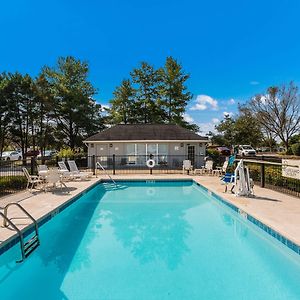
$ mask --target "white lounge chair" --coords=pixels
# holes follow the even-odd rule
[[[41,179],[44,178],[47,174],[49,170],[47,166],[45,165],[37,165],[38,174]]]
[[[31,192],[34,186],[39,184],[43,182],[43,180],[38,176],[34,175],[30,175],[27,169],[26,168],[22,168],[23,172],[25,175],[27,179],[27,188],[26,186],[27,190],[31,184],[31,186],[30,190]]]
[[[183,171],[183,173],[184,175],[186,170],[188,174],[190,170],[191,172],[193,169],[193,167],[190,160],[183,160],[183,167],[182,165]]]
[[[59,172],[63,175],[64,179],[69,179],[69,180],[73,178],[73,176],[72,172],[69,171],[64,161],[59,161],[58,164],[59,168]]]
[[[70,170],[71,173],[75,178],[86,179],[92,175],[92,173],[90,172],[80,172],[77,166],[75,161],[73,160],[68,160],[68,163]]]

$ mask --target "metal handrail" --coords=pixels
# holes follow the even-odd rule
[[[6,218],[4,218],[3,226],[6,227],[7,227],[8,213],[8,209],[9,207],[14,205],[21,209],[32,221],[34,224],[37,237],[38,237],[38,227],[37,222],[29,212],[23,207],[18,203],[10,203],[6,205],[4,209],[4,214]]]
[[[22,206],[18,203],[8,203],[4,208],[4,213],[0,212],[0,214],[3,218],[4,219],[3,224],[4,228],[8,226],[8,224],[12,226],[17,232],[19,236],[20,240],[21,251],[22,255],[22,259],[16,262],[22,262],[30,253],[27,248],[25,250],[26,244],[24,244],[24,238],[22,232],[8,217],[8,208],[11,206],[16,206],[23,211],[24,214],[31,219],[35,227],[35,234],[34,241],[37,241],[37,245],[39,245],[39,239],[38,226],[37,222],[33,216]],[[33,244],[29,244],[30,247]],[[29,243],[28,241],[27,244]]]
[[[20,243],[21,249],[22,260],[18,261],[20,262],[24,260],[25,258],[24,241],[23,235],[20,229],[18,229],[18,228],[4,213],[0,212],[0,216],[4,217],[3,218],[6,222],[5,221],[6,225],[8,222],[18,234],[20,239]]]
[[[105,173],[115,185],[117,185],[113,178],[107,173],[106,169],[102,166],[100,162],[97,162],[96,165],[96,170],[98,165]]]

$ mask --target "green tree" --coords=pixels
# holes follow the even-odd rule
[[[258,123],[256,119],[249,110],[243,107],[239,107],[239,115],[234,118],[227,115],[224,118],[216,127],[219,134],[213,135],[212,140],[218,143],[222,142],[224,145],[229,147],[234,145],[243,144],[250,144],[254,147],[260,145],[263,138],[263,136],[260,124]]]
[[[183,117],[186,107],[188,103],[192,98],[192,94],[187,90],[186,83],[190,76],[184,73],[180,64],[172,57],[167,57],[164,67],[160,70],[162,83],[161,88],[161,92],[162,98],[161,103],[165,109],[167,119],[169,123],[174,123],[180,125],[186,126],[187,124]]]
[[[224,145],[230,147],[236,144],[235,133],[235,120],[231,117],[228,115],[226,115],[222,121],[216,126],[216,130],[223,136]]]
[[[82,145],[82,141],[85,137],[94,133],[103,128],[103,125],[101,115],[101,107],[93,98],[96,91],[92,84],[88,80],[88,74],[89,68],[87,62],[82,62],[72,57],[60,58],[58,59],[57,66],[54,68],[44,67],[42,73],[50,84],[53,96],[54,96],[54,114],[57,125],[56,129],[60,134],[60,138],[64,139],[65,143],[66,144],[73,149]]]
[[[6,86],[8,82],[8,77],[6,73],[2,73],[1,75],[0,73],[0,157],[2,154],[5,143],[5,141],[7,137],[9,132],[8,129],[10,122],[10,112],[8,108],[8,98],[6,92]]]
[[[164,110],[160,106],[160,86],[161,80],[160,75],[160,71],[154,69],[154,67],[145,62],[142,62],[140,68],[136,68],[130,73],[132,78],[133,83],[137,84],[136,93],[136,97],[135,108],[136,114],[136,122],[147,123],[162,123],[164,118]]]
[[[36,115],[35,106],[33,85],[33,81],[29,75],[22,75],[17,72],[13,74],[8,74],[7,81],[4,90],[5,96],[7,99],[7,108],[10,113],[10,119],[9,132],[11,141],[19,146],[22,150],[22,154],[24,155],[30,143],[35,119]]]
[[[126,124],[130,124],[135,123],[136,118],[135,109],[136,105],[135,104],[135,90],[132,86],[130,80],[127,79],[122,81],[121,85],[115,89],[114,93],[114,98],[110,101],[111,107],[109,110],[109,117],[110,121],[114,124],[119,124],[121,123]]]
[[[54,111],[53,109],[55,104],[53,95],[52,94],[51,87],[44,74],[39,75],[34,82],[34,90],[36,106],[36,116],[35,125],[38,130],[38,139],[37,143],[40,148],[42,155],[45,149],[49,146],[54,146],[54,139],[52,138],[54,129],[54,125],[53,124],[55,119],[54,116]]]
[[[300,134],[297,134],[293,135],[290,139],[290,144],[292,145],[296,143],[300,143]]]
[[[239,110],[239,116],[236,118],[234,127],[235,141],[236,144],[249,144],[255,147],[259,146],[263,140],[262,128],[260,123],[258,122],[256,118],[252,113],[252,112],[240,105]]]

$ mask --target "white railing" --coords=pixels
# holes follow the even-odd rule
[[[102,166],[100,162],[97,162],[96,165],[96,172],[99,166],[110,179],[115,185],[117,185],[113,178],[107,173],[106,169]]]

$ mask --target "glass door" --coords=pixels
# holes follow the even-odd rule
[[[187,149],[188,156],[188,160],[190,160],[192,165],[194,166],[195,158],[195,146],[191,146],[189,145]]]

